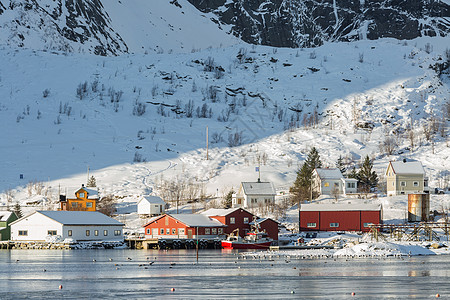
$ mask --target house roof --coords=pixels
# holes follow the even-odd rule
[[[236,208],[220,209],[212,208],[202,212],[200,213],[207,216],[226,216],[232,213],[237,210],[241,209],[243,208]]]
[[[141,201],[147,201],[148,203],[155,204],[160,204],[164,205],[166,204],[160,197],[156,196],[144,196],[138,201],[138,205]]]
[[[223,224],[217,220],[216,220],[205,215],[199,214],[167,214],[165,215],[160,216],[150,219],[150,220],[144,227],[153,222],[166,216],[169,216],[173,218],[190,227],[225,227],[227,226]]]
[[[270,218],[260,218],[256,220],[249,223],[250,225],[259,224],[260,224],[268,220],[272,220],[273,222],[278,223],[278,222]]]
[[[14,212],[6,211],[0,211],[0,221],[3,221],[4,222],[8,220]]]
[[[311,204],[301,204],[300,211],[378,211],[382,210],[382,204],[366,204],[362,203],[350,204],[339,203],[333,204],[334,203],[328,204],[315,203]]]
[[[324,180],[325,179],[342,179],[344,178],[342,174],[338,168],[316,168],[315,170],[318,175],[320,179]]]
[[[21,218],[13,222],[12,224],[16,223],[36,213],[43,215],[55,221],[64,225],[109,225],[124,226],[124,224],[99,212],[81,211],[38,211]]]
[[[276,195],[276,192],[274,187],[271,182],[242,182],[241,185],[242,183],[243,190],[246,195]]]
[[[420,161],[391,161],[390,164],[392,167],[395,174],[417,174],[424,175],[425,171]]]
[[[80,187],[70,187],[66,190],[68,191],[61,194],[65,194],[67,198],[72,199],[76,194],[76,193],[82,189],[86,191],[88,195],[87,199],[99,199],[99,193],[97,188],[95,187],[87,187],[84,186]]]

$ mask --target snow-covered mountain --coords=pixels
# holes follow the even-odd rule
[[[237,43],[237,39],[229,35],[198,10],[185,0],[128,0],[124,1],[116,0],[85,0],[0,0],[0,44],[39,50],[49,50],[70,52],[89,53],[100,55],[117,55],[125,53],[178,52],[189,52],[210,47],[226,46]]]
[[[223,0],[206,1],[202,0],[107,0],[0,0],[0,44],[40,50],[51,50],[71,52],[91,53],[99,55],[117,55],[125,53],[178,52],[189,52],[210,47],[227,46],[238,43],[238,38],[248,43],[282,47],[315,47],[331,41],[349,41],[389,37],[399,39],[411,39],[423,36],[446,36],[450,30],[450,6],[448,0],[366,1],[328,0],[324,1],[310,0],[293,1],[279,0],[270,1],[262,0],[227,1]]]
[[[325,166],[333,166],[340,155],[352,166],[367,154],[374,158],[376,170],[381,176],[388,161],[405,157],[422,160],[433,187],[448,176],[450,151],[448,145],[449,83],[448,74],[437,75],[436,69],[449,59],[449,38],[435,37],[402,42],[392,39],[346,43],[330,43],[318,48],[298,50],[242,45],[183,54],[169,53],[104,57],[92,55],[57,53],[1,48],[0,83],[0,135],[2,139],[0,158],[2,201],[6,201],[6,191],[10,189],[17,199],[26,199],[27,183],[36,181],[48,186],[54,198],[59,186],[76,186],[85,182],[88,167],[104,193],[123,195],[158,192],[162,180],[184,181],[188,184],[201,186],[208,194],[218,195],[243,181],[258,178],[253,168],[261,162],[262,178],[273,182],[278,189],[286,189],[292,184],[297,170],[312,146],[317,147]],[[206,126],[209,132],[209,152],[206,160]]]
[[[215,14],[218,23],[227,24],[232,26],[231,32],[245,41],[249,43],[283,47],[309,47],[318,46],[328,41],[351,41],[363,39],[376,39],[386,37],[401,39],[411,39],[422,36],[443,36],[448,34],[450,30],[450,6],[448,0],[406,0],[402,1],[394,0],[379,1],[375,0],[362,0],[358,1],[342,0],[300,0],[296,1],[286,0],[249,0],[239,1],[217,0],[208,1],[200,0],[188,0],[201,11]]]

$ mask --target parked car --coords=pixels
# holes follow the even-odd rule
[[[435,194],[445,194],[445,191],[443,189],[439,188],[435,188]]]

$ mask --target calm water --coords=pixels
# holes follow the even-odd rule
[[[68,299],[146,299],[151,298],[168,299],[215,299],[232,298],[255,299],[346,299],[415,298],[419,299],[434,298],[437,292],[441,295],[441,299],[450,299],[450,256],[433,256],[405,258],[404,260],[393,258],[383,260],[371,259],[358,259],[347,261],[345,259],[293,260],[287,263],[283,257],[273,261],[249,259],[245,260],[237,259],[237,252],[214,250],[200,251],[199,261],[197,265],[195,251],[187,250],[158,251],[152,250],[77,250],[73,251],[43,250],[0,250],[0,299],[38,299],[45,298]],[[152,266],[138,266],[154,260]],[[356,293],[356,297],[351,297],[352,292]],[[59,285],[64,287],[61,291]]]

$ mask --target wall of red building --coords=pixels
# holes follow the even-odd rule
[[[260,228],[263,232],[265,230],[268,236],[274,240],[278,240],[278,223],[273,220],[269,219],[268,219],[261,223],[260,224]]]
[[[364,223],[370,223],[377,224],[381,223],[381,211],[309,211],[305,211],[300,213],[300,231],[369,231],[369,227],[364,227]],[[307,227],[307,223],[316,223],[317,227],[313,228]],[[339,223],[339,227],[330,227],[330,223]]]

